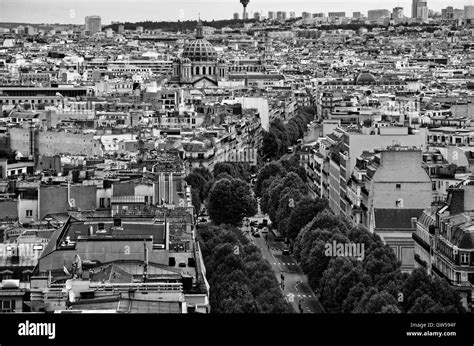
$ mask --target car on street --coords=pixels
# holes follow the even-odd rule
[[[263,219],[261,223],[258,224],[258,228],[261,229],[268,226],[268,221],[267,219]]]
[[[263,227],[261,231],[263,234],[267,234],[269,231],[268,227],[264,226],[266,227]]]
[[[290,255],[290,252],[288,248],[284,248],[282,251],[282,255]]]

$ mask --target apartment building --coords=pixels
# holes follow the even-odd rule
[[[415,266],[425,268],[429,274],[445,279],[449,285],[458,291],[466,308],[472,309],[474,300],[474,225],[472,221],[474,214],[474,181],[471,177],[448,189],[448,197],[445,203],[425,209],[416,222],[416,233],[412,234],[415,242]]]

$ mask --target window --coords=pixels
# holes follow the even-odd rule
[[[469,264],[469,253],[461,253],[460,256],[461,260],[461,264]]]
[[[401,189],[401,184],[396,184],[396,189]]]
[[[99,201],[99,206],[100,208],[104,208],[105,206],[105,198],[100,198]]]
[[[15,300],[2,300],[4,301],[0,301],[0,312],[14,312],[15,308]]]
[[[435,191],[436,189],[436,182],[432,182],[432,190]]]
[[[31,210],[26,210],[26,217],[32,217],[33,215],[33,211]]]

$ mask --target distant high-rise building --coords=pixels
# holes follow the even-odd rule
[[[261,19],[261,14],[259,12],[255,12],[254,15],[254,19],[258,21],[262,20]]]
[[[25,29],[25,34],[30,35],[34,35],[38,33],[38,31],[36,27],[30,26],[26,26]]]
[[[287,15],[286,11],[278,11],[277,14],[277,20],[285,20],[287,19]]]
[[[302,17],[303,19],[310,18],[311,18],[312,14],[311,16],[311,13],[306,12],[302,12]]]
[[[268,19],[272,20],[276,19],[276,12],[274,11],[269,11],[268,14]]]
[[[239,20],[240,17],[239,12],[238,14],[237,12],[233,14],[233,19],[235,20]]]
[[[289,18],[292,19],[296,18],[296,13],[294,11],[290,11],[289,14]]]
[[[353,12],[353,14],[352,18],[354,19],[358,19],[362,18],[362,13],[360,12]]]
[[[314,18],[324,18],[324,13],[315,13],[311,16]]]
[[[122,24],[121,23],[118,27],[118,33],[122,34],[125,30],[125,26]]]
[[[456,20],[461,20],[465,18],[465,13],[464,9],[454,9],[453,12],[453,19]]]
[[[452,20],[454,17],[454,8],[451,6],[446,7],[448,8],[442,9],[442,19],[445,20]]]
[[[346,16],[345,12],[328,12],[328,17],[331,18],[344,18]]]
[[[470,5],[464,7],[464,19],[471,21],[474,20],[474,6]]]
[[[369,10],[368,13],[368,20],[372,22],[376,22],[381,20],[382,18],[391,16],[390,15],[390,11],[386,9],[377,9],[373,10]]]
[[[417,19],[422,21],[426,21],[428,18],[428,12],[427,1],[425,0],[412,0],[412,17],[413,19]]]
[[[101,17],[99,16],[86,16],[85,19],[85,30],[89,35],[93,35],[96,33],[101,31]]]
[[[403,8],[401,7],[394,7],[392,11],[392,20],[398,22],[402,21],[404,17],[403,12]]]

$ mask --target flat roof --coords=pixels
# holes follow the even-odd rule
[[[121,228],[114,227],[113,219],[108,220],[91,222],[89,221],[71,221],[66,230],[61,240],[62,241],[69,237],[71,241],[77,241],[79,237],[93,239],[95,235],[99,238],[107,236],[106,240],[114,240],[114,236],[118,239],[122,239],[127,236],[134,237],[140,236],[145,238],[151,236],[153,237],[153,243],[158,244],[164,244],[166,235],[164,223],[156,223],[152,220],[143,221],[133,220],[122,220]],[[99,224],[103,224],[105,232],[103,233],[97,233],[98,227]],[[88,234],[91,226],[93,229],[93,235],[92,237]]]

